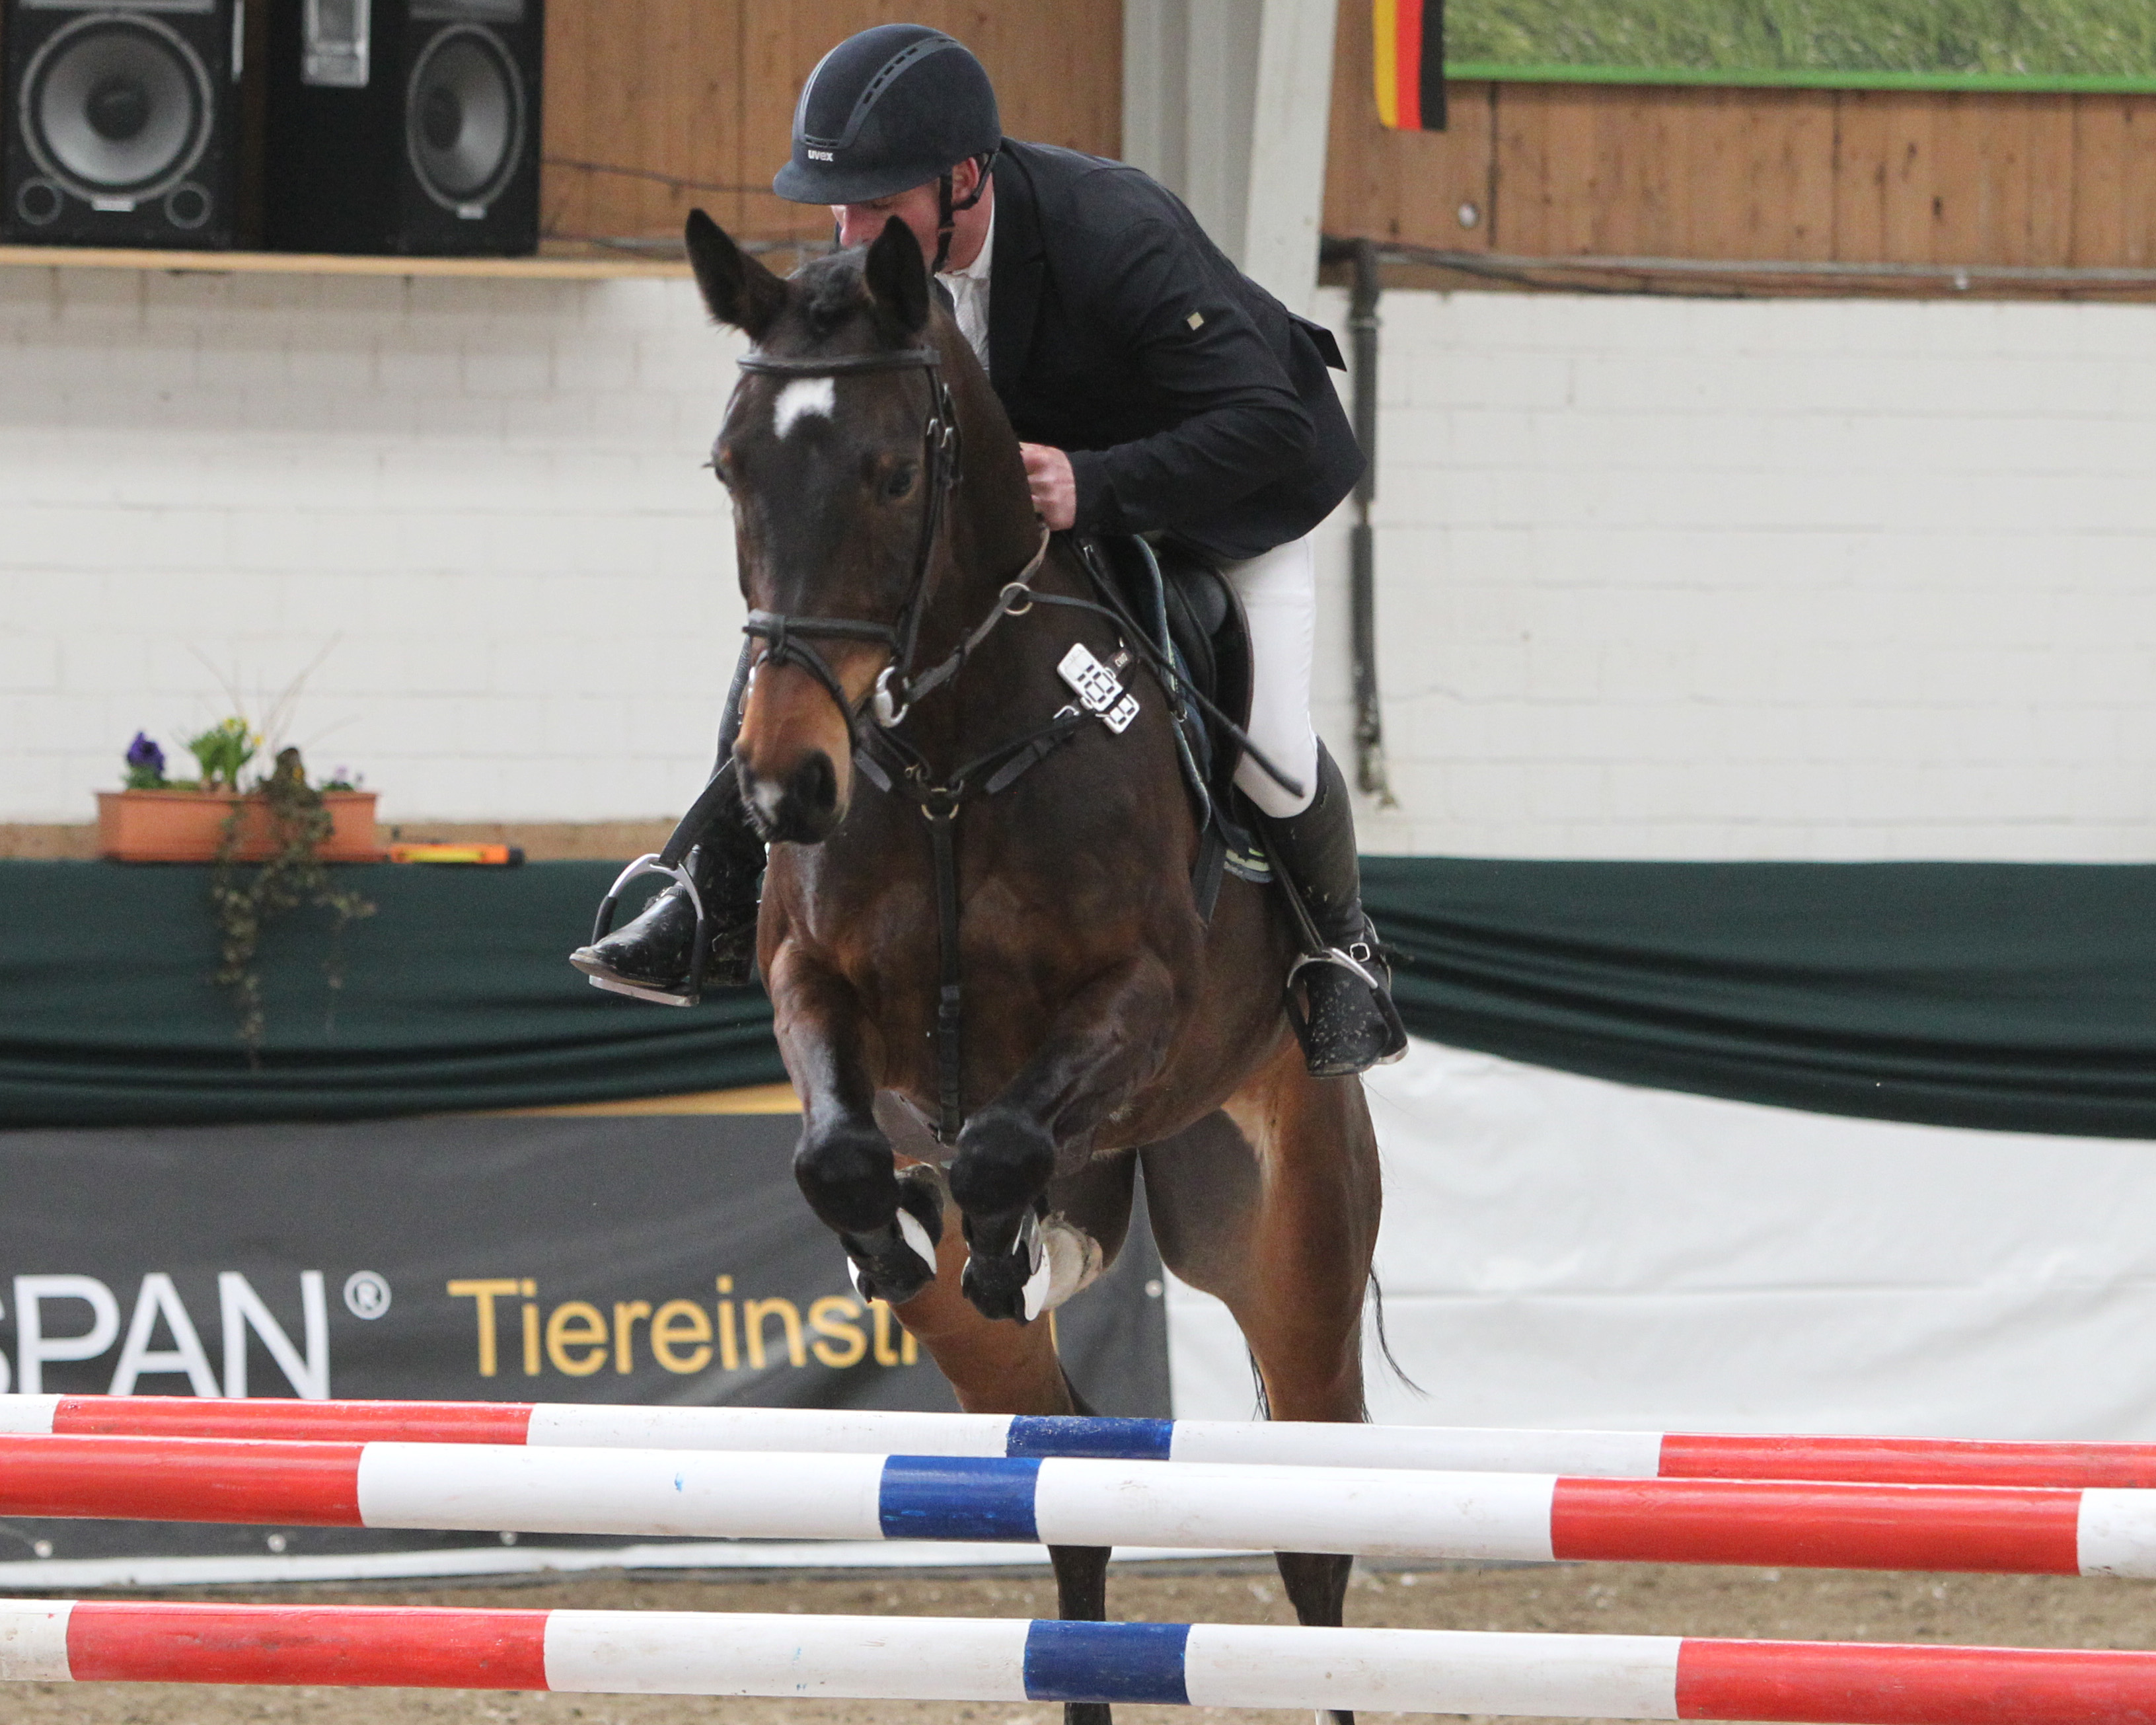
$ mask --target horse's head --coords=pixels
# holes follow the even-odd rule
[[[764,268],[699,210],[687,220],[688,255],[711,313],[755,342],[714,449],[713,466],[733,499],[740,578],[758,645],[734,754],[751,816],[768,838],[811,843],[826,838],[844,816],[851,789],[854,727],[880,676],[904,654],[924,599],[945,473],[937,449],[950,407],[923,350],[948,330],[932,330],[928,275],[914,235],[895,218],[870,246],[814,262],[784,281]]]

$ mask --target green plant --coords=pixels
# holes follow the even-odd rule
[[[316,851],[332,827],[320,792],[308,785],[299,749],[289,746],[278,752],[272,771],[254,790],[266,802],[275,847],[272,856],[248,878],[234,860],[247,803],[235,802],[223,823],[211,878],[210,905],[221,939],[219,966],[213,980],[231,993],[236,1017],[236,1035],[252,1066],[258,1066],[266,1027],[259,973],[255,965],[263,928],[273,919],[304,904],[330,909],[334,917],[324,971],[331,995],[330,1017],[333,1022],[336,991],[342,987],[341,937],[346,924],[374,914],[376,906],[357,892],[336,888]]]
[[[236,715],[226,718],[188,742],[187,747],[198,764],[201,788],[212,790],[220,787],[238,791],[239,774],[255,754],[262,739],[244,718]]]

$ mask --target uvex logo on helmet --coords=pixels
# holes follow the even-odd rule
[[[791,158],[773,178],[776,194],[801,203],[839,204],[871,202],[937,180],[967,158],[993,156],[1002,142],[999,116],[993,86],[982,64],[963,45],[943,33],[917,24],[896,23],[861,31],[837,45],[817,64],[803,89],[793,119]]]

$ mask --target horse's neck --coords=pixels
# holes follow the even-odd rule
[[[954,327],[951,332],[955,349],[951,382],[962,435],[960,479],[952,499],[957,513],[955,542],[970,533],[977,558],[1003,573],[997,584],[1015,574],[1037,548],[1039,532],[1018,439],[986,373]]]

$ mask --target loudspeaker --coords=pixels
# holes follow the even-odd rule
[[[269,48],[264,168],[264,211],[267,242],[275,250],[340,253],[525,255],[536,250],[543,0],[275,0]]]
[[[0,114],[7,132],[0,159],[0,230],[13,242],[87,245],[223,248],[234,245],[240,153],[243,0],[0,0],[6,38],[0,58]]]

